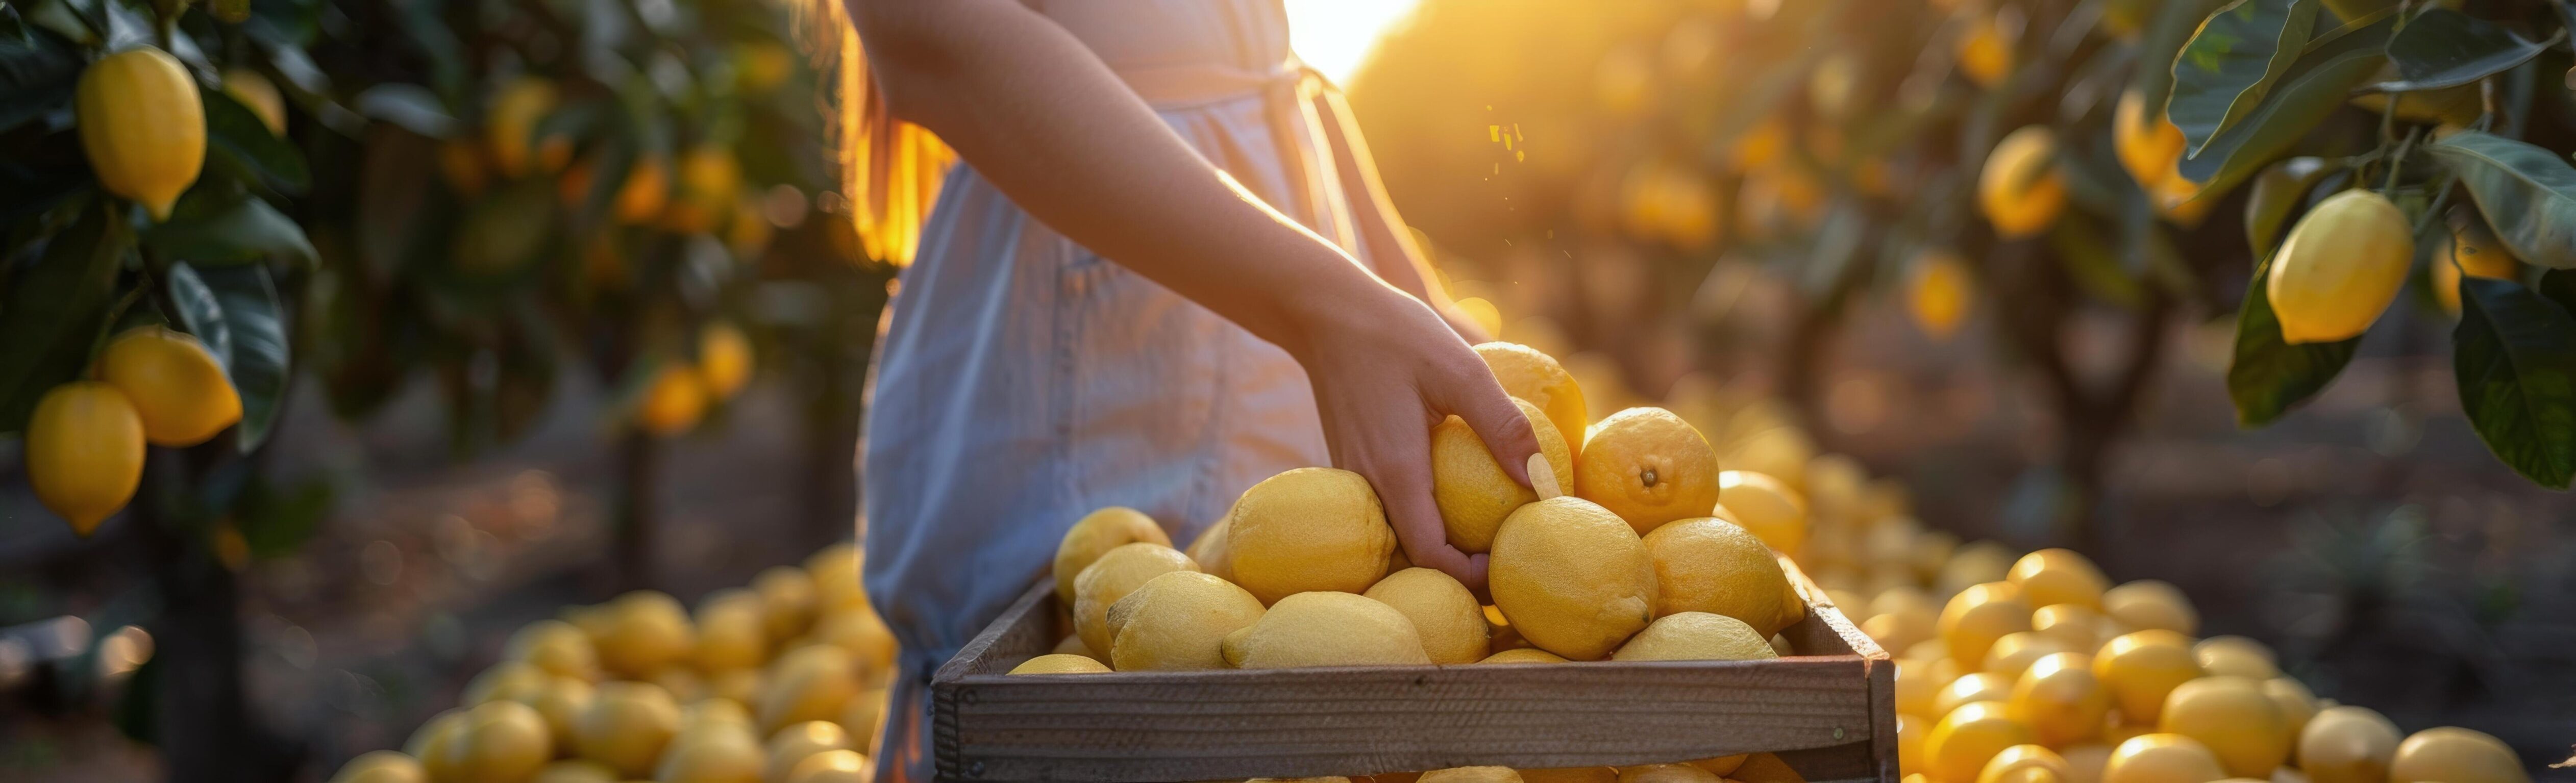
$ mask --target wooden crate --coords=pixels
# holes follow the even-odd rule
[[[940,779],[960,781],[1100,781],[1113,783],[1368,774],[1477,765],[1542,768],[1660,763],[1752,752],[1775,752],[1812,781],[1898,780],[1892,661],[1785,558],[1781,561],[1808,607],[1807,619],[1781,632],[1797,654],[1775,660],[1716,662],[1593,662],[1552,665],[1349,667],[1006,677],[1018,663],[1050,651],[1062,636],[1052,581],[1042,580],[936,673],[931,687],[933,750]]]

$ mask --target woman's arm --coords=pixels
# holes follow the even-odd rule
[[[1374,276],[1338,248],[1275,211],[1217,170],[1171,130],[1090,51],[1059,26],[1011,0],[846,0],[891,114],[931,129],[1022,209],[1076,242],[1196,302],[1289,352],[1309,373],[1334,464],[1364,475],[1376,487],[1410,559],[1481,588],[1485,563],[1449,545],[1430,491],[1428,430],[1446,415],[1459,415],[1488,442],[1509,476],[1527,485],[1525,459],[1538,450],[1532,430],[1482,362],[1430,307]]]

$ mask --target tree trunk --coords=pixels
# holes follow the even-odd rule
[[[127,687],[150,688],[154,714],[147,722],[174,783],[244,783],[290,780],[304,753],[299,745],[265,728],[251,710],[244,682],[245,635],[238,611],[240,586],[234,574],[217,561],[193,526],[167,516],[166,510],[195,504],[196,497],[172,497],[152,489],[194,488],[204,471],[196,453],[166,454],[152,466],[158,471],[183,470],[183,480],[146,481],[147,494],[135,501],[129,523],[136,527],[161,606],[158,615],[146,624],[154,647],[149,674],[139,673]]]
[[[622,591],[647,588],[654,584],[653,563],[655,530],[658,518],[656,496],[662,445],[658,438],[631,425],[622,437],[618,449],[618,480],[613,549],[618,589]]]

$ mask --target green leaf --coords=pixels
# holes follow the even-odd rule
[[[2315,157],[2299,157],[2282,161],[2267,168],[2255,178],[2248,197],[2245,221],[2249,243],[2256,258],[2268,257],[2276,250],[2290,215],[2299,209],[2316,182],[2340,168],[2342,164]]]
[[[2203,192],[2224,192],[2286,152],[2344,104],[2352,88],[2373,76],[2386,62],[2381,50],[2394,23],[2385,18],[2363,29],[2341,35],[2301,56],[2247,117],[2212,139],[2205,149],[2181,161],[2178,168],[2183,177],[2202,184]]]
[[[2181,129],[2187,141],[2187,154],[2198,155],[2219,135],[2248,117],[2298,58],[2313,28],[2319,5],[2317,0],[2237,0],[2209,17],[2176,56],[2172,66],[2173,82],[2166,109],[2170,120]]]
[[[2477,131],[2463,131],[2433,144],[2428,150],[2457,175],[2497,235],[2519,259],[2535,264],[2558,269],[2576,268],[2576,167],[2571,167],[2567,159],[2538,146]]]
[[[86,366],[113,297],[120,262],[132,247],[132,237],[122,220],[115,219],[114,210],[91,205],[73,225],[52,237],[41,258],[12,276],[0,318],[0,384],[0,434],[20,431],[39,398],[59,383],[77,379]]]
[[[2255,269],[2240,308],[2233,356],[2227,375],[2228,391],[2237,411],[2239,427],[2252,428],[2266,426],[2328,385],[2352,359],[2359,337],[2338,342],[2291,345],[2282,339],[2279,323],[2269,303],[2266,284],[2272,259],[2268,257]]]
[[[2505,27],[2446,8],[2433,7],[2412,18],[2389,40],[2386,51],[2397,70],[2400,79],[2372,85],[2371,89],[2389,92],[2429,90],[2468,84],[2519,65],[2546,50],[2548,43],[2526,40]]]
[[[230,366],[231,338],[228,324],[223,316],[221,302],[193,266],[183,262],[173,263],[164,277],[170,301],[176,311],[175,316],[182,330],[196,337],[221,365]]]
[[[209,156],[238,171],[252,172],[271,184],[290,193],[300,193],[310,185],[310,173],[302,156],[288,141],[273,134],[255,113],[222,91],[200,88],[207,126]]]
[[[246,453],[256,448],[271,431],[289,387],[289,348],[283,309],[266,267],[255,265],[209,268],[199,272],[220,303],[230,343],[225,369],[242,400],[243,414],[236,433],[237,448]]]
[[[2532,290],[2513,281],[2468,277],[2461,280],[2462,316],[2454,335],[2454,367],[2462,408],[2481,437],[2500,460],[2534,482],[2555,489],[2566,489],[2576,474],[2576,318]]]
[[[262,199],[244,194],[220,204],[207,204],[204,209],[190,210],[185,200],[169,221],[152,227],[144,236],[145,244],[172,258],[207,266],[256,262],[270,258],[288,259],[308,267],[318,262],[317,255],[301,227]]]
[[[0,132],[5,132],[26,122],[69,107],[83,63],[76,49],[49,31],[34,27],[21,36],[0,35]]]

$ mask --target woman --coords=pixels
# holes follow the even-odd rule
[[[1144,509],[1186,543],[1252,483],[1288,468],[1329,463],[1365,475],[1380,494],[1408,558],[1482,588],[1485,562],[1447,545],[1430,491],[1427,429],[1454,413],[1481,434],[1516,481],[1536,446],[1532,430],[1454,325],[1427,302],[1442,301],[1391,208],[1340,97],[1294,60],[1277,0],[846,0],[847,17],[864,46],[865,73],[845,43],[843,80],[877,94],[845,99],[863,225],[881,251],[899,255],[911,241],[905,197],[925,190],[899,180],[923,149],[898,123],[915,123],[951,146],[963,163],[939,187],[881,340],[863,456],[868,590],[904,648],[879,759],[882,780],[928,780],[923,694],[932,672],[1046,570],[1063,531],[1085,512],[1112,504]]]

